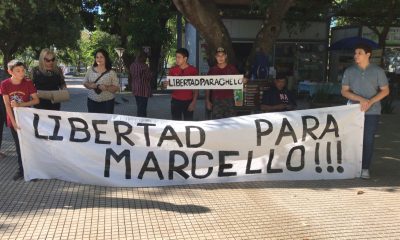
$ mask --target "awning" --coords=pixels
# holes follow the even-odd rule
[[[360,43],[368,44],[372,49],[379,49],[380,47],[377,43],[369,39],[360,37],[348,37],[350,38],[345,38],[333,43],[329,48],[329,50],[354,50],[355,46]]]

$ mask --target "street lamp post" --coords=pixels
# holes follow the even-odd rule
[[[120,87],[120,91],[122,91],[122,82],[120,76],[121,72],[122,74],[123,64],[122,57],[125,50],[124,48],[120,47],[116,48],[115,49],[115,50],[118,56],[117,69],[118,74],[119,78]]]
[[[122,58],[123,52],[124,54],[125,49],[121,47],[117,47],[119,48],[115,48],[115,52],[116,51],[119,58]]]

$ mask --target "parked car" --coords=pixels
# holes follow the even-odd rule
[[[63,75],[67,76],[72,76],[76,75],[76,73],[71,71],[72,72],[68,72]]]

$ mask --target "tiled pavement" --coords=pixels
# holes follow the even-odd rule
[[[262,182],[199,185],[172,187],[146,188],[116,188],[82,185],[56,180],[41,180],[36,182],[12,181],[12,176],[17,167],[14,146],[8,130],[5,131],[5,140],[1,149],[9,156],[0,160],[0,239],[400,239],[400,129],[398,125],[400,114],[383,116],[377,141],[373,169],[373,178],[368,181],[358,179],[352,180]],[[85,102],[85,90],[78,88],[78,82],[70,81],[73,101],[63,106],[64,111],[86,111]],[[149,113],[150,117],[169,118],[169,96],[160,95],[150,100]],[[128,104],[118,97],[121,104],[117,105],[116,113],[134,115],[134,99],[127,93]],[[200,119],[204,116],[199,110],[196,119]]]

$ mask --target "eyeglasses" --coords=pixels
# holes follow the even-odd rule
[[[54,62],[55,60],[54,56],[53,58],[49,59],[45,58],[43,59],[47,62]]]

